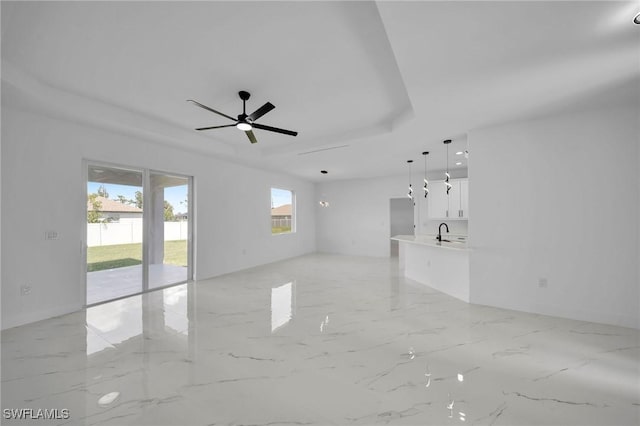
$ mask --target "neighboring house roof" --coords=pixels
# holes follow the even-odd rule
[[[102,205],[98,208],[100,212],[111,213],[142,213],[142,209],[136,208],[138,207],[132,205],[124,204],[116,200],[112,200],[101,196],[97,196],[95,201],[99,201]],[[88,211],[93,211],[93,207],[91,202],[89,199],[87,202],[87,207]]]
[[[281,206],[277,207],[271,209],[271,215],[274,216],[291,216],[292,214],[292,205],[290,204],[286,204]]]

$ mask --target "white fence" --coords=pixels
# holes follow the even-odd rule
[[[272,227],[291,227],[291,219],[292,218],[289,217],[285,218],[272,218],[271,221],[272,223]]]
[[[93,223],[87,224],[87,244],[89,247],[110,245],[138,243],[142,243],[142,221],[131,221],[133,222],[113,223],[107,223],[103,224],[97,223]],[[164,222],[164,241],[179,240],[186,240],[188,235],[188,222],[185,221],[181,222]]]

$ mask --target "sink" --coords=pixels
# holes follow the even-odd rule
[[[464,240],[454,240],[442,239],[441,242],[453,243],[462,244],[466,244],[466,241]]]

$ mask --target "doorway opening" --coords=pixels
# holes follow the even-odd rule
[[[192,279],[192,223],[190,219],[192,178],[154,171],[93,163],[87,165],[86,189],[87,193],[85,254],[86,262],[86,305],[92,305],[164,287],[186,282]]]
[[[392,198],[390,201],[390,237],[398,235],[414,235],[414,211],[413,200],[408,198]],[[398,241],[390,240],[390,257],[399,257],[399,252]]]

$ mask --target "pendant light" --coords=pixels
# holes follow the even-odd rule
[[[413,200],[412,178],[411,171],[411,163],[414,161],[412,160],[407,160],[407,162],[409,165],[409,180],[408,191],[407,195],[409,199]]]
[[[449,148],[449,144],[453,141],[449,140],[446,140],[443,142],[446,146],[446,166],[445,181],[446,191],[447,195],[448,195],[452,186],[453,185],[449,183],[450,179],[450,175],[448,169]]]
[[[430,153],[427,151],[421,153],[424,157],[424,182],[423,187],[424,193],[424,197],[427,198],[428,192],[429,194],[427,175],[427,155]]]
[[[323,200],[319,201],[319,205],[324,208],[329,207],[329,202],[325,199],[326,197],[324,193],[323,193],[321,197],[322,199]],[[319,172],[323,175],[329,174],[328,173],[328,171],[326,170],[322,170]]]

